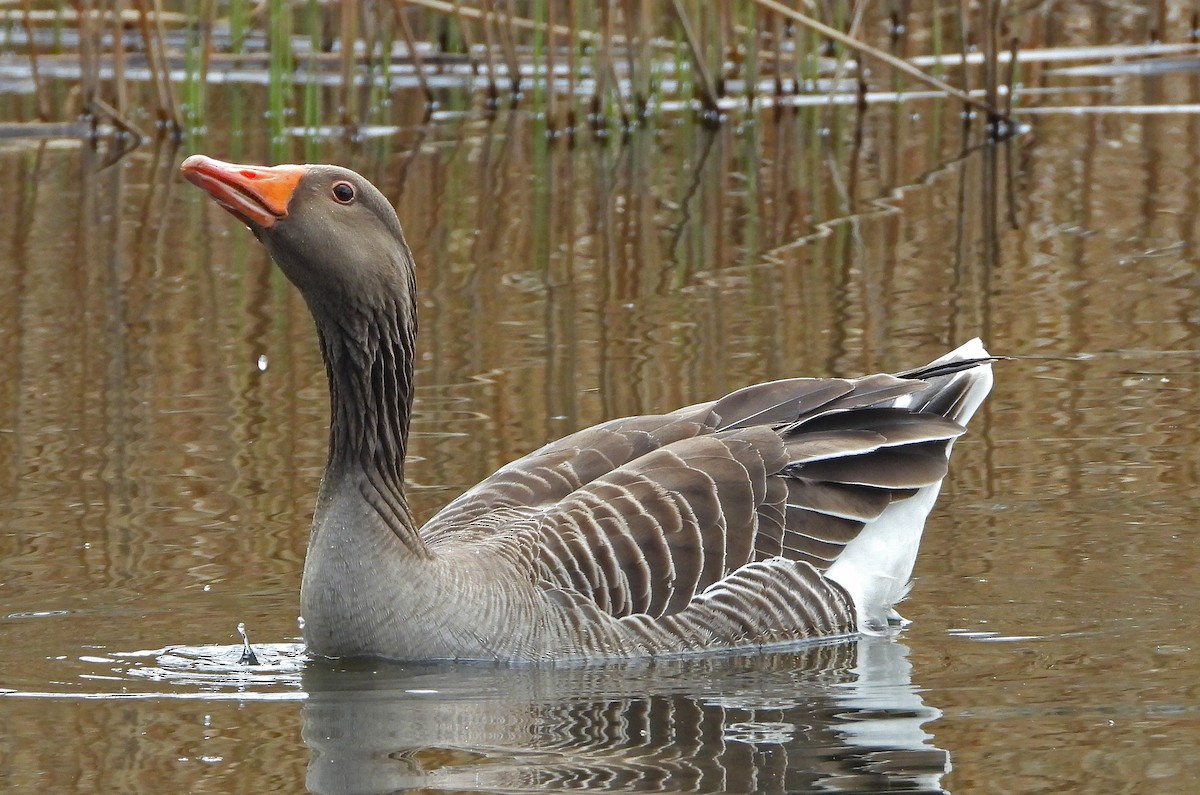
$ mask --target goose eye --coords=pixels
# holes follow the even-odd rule
[[[355,197],[355,192],[353,186],[347,182],[342,181],[335,184],[332,189],[333,194],[336,200],[344,204],[350,203]]]

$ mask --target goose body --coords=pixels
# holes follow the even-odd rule
[[[330,449],[304,568],[301,596],[305,640],[311,652],[326,656],[372,655],[407,660],[567,661],[656,656],[757,648],[854,633],[884,633],[899,619],[893,608],[907,590],[923,528],[946,472],[950,448],[992,387],[991,357],[977,339],[917,370],[852,379],[790,379],[749,386],[716,400],[665,414],[618,419],[574,433],[504,467],[417,527],[403,489],[416,324],[413,261],[392,206],[366,179],[335,166],[241,166],[195,155],[183,162],[183,174],[250,227],[305,298],[317,326],[331,394]]]

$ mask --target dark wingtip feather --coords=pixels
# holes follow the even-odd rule
[[[990,355],[985,357],[980,357],[936,363],[898,373],[896,377],[909,380],[925,380],[950,375],[1000,361],[1012,360],[1016,357]]]

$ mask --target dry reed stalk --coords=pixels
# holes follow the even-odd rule
[[[408,0],[411,4],[442,13],[453,13],[460,4],[457,0],[453,3],[446,0]],[[532,30],[543,26],[534,20],[513,15],[509,15],[508,19],[513,29],[519,28]],[[499,15],[492,11],[462,7],[461,12],[463,16],[479,20],[484,20]],[[669,52],[674,49],[674,42],[663,38],[651,38],[649,44],[654,48]],[[585,30],[577,32],[579,40],[594,44],[600,41],[600,34]],[[567,26],[560,26],[555,32],[562,37],[571,34]],[[626,45],[622,37],[618,37],[618,41]],[[482,0],[486,5],[490,0]],[[567,0],[569,6],[572,0]]]
[[[593,55],[594,69],[594,89],[589,117],[594,129],[599,130],[604,126],[605,120],[603,101],[607,93],[607,83],[610,76],[609,60],[611,56],[611,31],[604,23],[607,18],[603,10],[604,6],[600,4],[596,9],[597,13],[603,15],[600,26],[601,30],[599,46]]]
[[[479,63],[474,54],[474,45],[463,12],[461,0],[455,0],[453,11],[454,16],[458,23],[459,31],[473,75],[479,75]]]
[[[118,112],[124,115],[128,110],[128,88],[125,77],[125,63],[124,30],[122,19],[124,0],[115,0],[111,34],[113,42],[113,87],[115,95],[115,105]]]
[[[638,39],[635,27],[636,22],[632,6],[634,0],[625,0],[621,4],[621,15],[625,31],[626,45],[624,49],[628,79],[630,90],[630,109],[632,117],[642,117],[644,110],[644,100],[640,85],[640,67],[639,49],[635,46]]]
[[[399,26],[413,64],[419,86],[425,97],[427,108],[435,105],[435,97],[427,81],[424,71],[424,64],[406,13],[406,0],[393,0],[393,8],[394,16]]]
[[[555,40],[556,18],[556,10],[558,3],[553,0],[549,0],[545,6],[547,17],[545,48],[546,46],[546,67],[545,88],[547,105],[546,114],[547,129],[552,135],[557,133],[558,121],[556,81],[556,52],[557,44]]]
[[[844,77],[849,49],[844,47],[836,60],[832,81],[835,88],[829,95],[829,107],[833,107],[836,94],[836,88]],[[857,83],[858,103],[860,110],[865,109],[866,103],[866,91],[865,68],[862,57],[857,57],[855,61]],[[867,2],[863,0],[855,5],[852,14],[851,22],[846,35],[852,39],[858,34],[864,15]]]
[[[656,90],[655,65],[651,32],[654,28],[655,18],[655,13],[648,0],[641,0],[637,3],[640,14],[640,19],[637,24],[640,31],[639,45],[640,61],[639,69],[642,76],[642,85],[643,99],[638,112],[643,119],[649,114],[649,105],[651,101],[651,96]]]
[[[520,92],[520,73],[516,55],[515,46],[509,34],[512,26],[512,14],[505,15],[507,25],[500,25],[500,14],[497,10],[495,0],[483,0],[488,9],[488,14],[485,20],[485,30],[489,32],[489,50],[492,45],[489,23],[494,23],[496,27],[496,36],[499,40],[501,51],[504,57],[511,90],[514,95]]]
[[[162,39],[156,36],[151,20],[151,12],[145,0],[135,0],[139,23],[146,53],[148,66],[156,92],[158,103],[157,112],[160,126],[171,130],[177,136],[182,130],[167,68],[163,63]],[[155,0],[157,10],[159,0]]]
[[[36,110],[39,121],[49,121],[51,110],[48,95],[39,75],[37,47],[34,42],[30,0],[23,0],[23,9],[25,13],[22,21],[27,41],[31,68],[31,77],[34,84]]]
[[[783,53],[782,46],[784,31],[783,19],[781,15],[774,14],[770,16],[771,25],[773,66],[773,76],[775,87],[775,96],[780,96],[784,95],[783,61]]]
[[[720,112],[715,88],[702,51],[689,18],[680,0],[672,0],[673,9],[683,31],[691,56],[697,79],[695,83],[699,94],[698,98],[707,113],[714,117]]]
[[[145,134],[125,116],[98,96],[93,96],[90,102],[94,115],[101,115],[105,117],[120,130],[130,136],[136,141],[148,138]],[[93,137],[96,132],[93,128]],[[99,110],[99,114],[94,113]]]
[[[856,149],[862,144],[862,130],[863,118],[868,108],[868,101],[867,96],[869,88],[868,81],[866,77],[864,58],[855,58],[856,76],[857,108],[858,113],[855,142]]]
[[[1010,42],[1010,54],[1007,72],[1006,83],[1007,88],[1003,112],[1003,118],[1007,120],[1011,117],[1016,71],[1018,60],[1017,56],[1019,47],[1017,36],[1012,36]]]
[[[484,33],[484,51],[487,64],[489,101],[494,104],[498,102],[499,94],[496,78],[497,72],[494,54],[495,44],[491,25],[493,18],[489,13],[480,17]]]
[[[578,66],[579,60],[579,45],[577,9],[575,5],[575,0],[566,0],[566,11],[568,19],[568,108],[566,122],[566,127],[569,135],[573,136],[578,123],[576,111]]]
[[[366,9],[360,8],[356,10],[357,26],[356,35],[356,43],[361,42],[363,46],[363,62],[371,69],[382,64],[386,64],[390,53],[385,53],[383,49],[392,43],[392,30],[390,25],[385,22],[389,4],[385,2],[375,5],[376,13],[365,13]],[[364,2],[359,6],[366,6]],[[357,48],[355,54],[357,62]]]
[[[1156,0],[1153,15],[1148,21],[1150,26],[1148,33],[1148,39],[1153,43],[1157,43],[1165,39],[1165,29],[1167,17],[1166,0]]]
[[[968,67],[967,55],[971,48],[972,37],[970,23],[971,19],[970,8],[970,0],[960,0],[958,17],[959,23],[961,61],[960,66],[960,77],[964,92],[970,92],[970,71]]]
[[[78,32],[79,38],[79,56],[81,75],[82,109],[91,116],[93,136],[96,134],[97,114],[94,102],[98,97],[98,36],[93,34],[93,25],[95,18],[91,12],[91,0],[75,0],[77,18],[79,22]]]
[[[341,88],[341,125],[349,130],[357,124],[357,93],[355,85],[356,57],[356,48],[358,37],[358,14],[359,2],[342,2],[340,6]]]
[[[715,55],[716,66],[714,84],[715,91],[718,98],[722,98],[727,95],[726,86],[726,77],[724,65],[729,58],[731,34],[733,25],[730,0],[720,0],[716,6],[716,20],[714,26],[716,30]],[[711,41],[711,37],[703,37],[707,41]]]
[[[796,11],[775,0],[753,0],[760,5],[781,14],[795,22],[841,44],[862,55],[866,55],[914,78],[971,106],[993,113],[995,109],[986,103],[945,82],[926,73],[905,61],[901,60],[866,43],[853,39],[840,31]]]
[[[997,44],[998,26],[998,16],[996,12],[996,0],[983,0],[980,11],[982,19],[981,23],[982,43],[984,54],[984,93],[988,106],[997,110],[989,111],[989,124],[1001,115],[998,109],[998,48]]]
[[[630,114],[622,88],[623,82],[618,75],[614,56],[613,31],[614,26],[613,13],[613,4],[607,2],[601,5],[603,36],[604,72],[608,79],[604,81],[606,90],[602,92],[599,81],[597,85],[597,97],[601,99],[610,89],[615,98],[622,128],[627,130],[630,126]],[[610,79],[612,84],[607,85]]]
[[[758,86],[759,69],[762,63],[762,45],[765,40],[766,21],[769,15],[752,3],[739,2],[734,4],[729,29],[729,44],[723,60],[729,70],[731,76],[737,76],[742,81],[742,93],[752,106]]]
[[[507,0],[507,9],[505,14],[507,23],[504,27],[500,28],[502,45],[506,48],[506,54],[508,61],[513,94],[520,94],[521,72],[517,52],[516,37],[515,13],[513,7],[513,0]]]
[[[161,70],[160,78],[165,89],[168,105],[168,128],[175,140],[180,140],[183,128],[179,105],[170,76],[170,68],[166,56],[166,36],[162,0],[154,0],[154,24],[155,40],[158,52],[158,63]]]

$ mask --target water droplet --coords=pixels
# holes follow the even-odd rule
[[[259,658],[250,645],[244,623],[240,622],[237,627],[243,641],[242,653],[238,663],[244,665],[256,666],[260,665]]]

